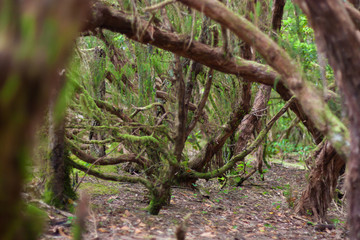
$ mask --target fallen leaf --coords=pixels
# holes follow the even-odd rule
[[[124,215],[128,217],[132,215],[131,214],[128,210],[125,210]]]
[[[143,231],[140,229],[136,229],[134,233],[137,234],[141,233]]]
[[[125,231],[129,231],[130,229],[128,226],[124,225],[124,226],[120,228],[120,230]]]
[[[202,237],[215,237],[215,235],[213,233],[209,232],[205,232],[200,235]]]

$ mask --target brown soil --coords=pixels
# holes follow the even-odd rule
[[[218,180],[207,181],[198,181],[197,185],[201,192],[183,188],[174,188],[170,205],[161,210],[158,216],[149,215],[142,209],[147,206],[146,189],[140,185],[113,183],[95,180],[98,182],[120,188],[120,194],[91,196],[91,212],[88,218],[88,230],[83,239],[175,239],[175,229],[182,223],[184,218],[188,216],[186,235],[186,239],[254,239],[258,240],[265,239],[346,239],[347,230],[345,224],[345,213],[342,207],[333,205],[328,214],[329,223],[334,224],[335,230],[321,229],[312,221],[311,216],[296,216],[291,207],[299,196],[301,191],[306,183],[304,170],[286,168],[279,164],[273,164],[271,169],[265,175],[265,181],[261,181],[259,177],[255,175],[239,187],[229,186],[221,189]],[[44,239],[67,239],[70,235],[70,224],[65,223],[67,218],[60,215],[53,215],[52,223],[42,237]],[[96,181],[91,177],[86,177],[86,181]]]

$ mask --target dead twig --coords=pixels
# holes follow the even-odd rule
[[[146,12],[153,12],[159,9],[163,8],[168,5],[171,4],[175,3],[177,1],[175,0],[166,0],[166,1],[159,3],[149,7],[147,7],[143,9],[145,13]]]

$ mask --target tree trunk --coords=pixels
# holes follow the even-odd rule
[[[158,215],[163,206],[165,206],[169,204],[170,203],[171,191],[171,185],[166,184],[162,184],[160,188],[156,188],[152,190],[150,194],[151,199],[148,208],[147,206],[147,211],[152,215]]]
[[[88,5],[87,1],[82,0],[76,1],[66,0],[61,2],[51,1],[0,1],[0,15],[5,18],[1,27],[0,36],[2,42],[0,50],[0,144],[0,239],[35,239],[39,230],[39,222],[34,220],[34,216],[24,216],[21,212],[23,208],[20,194],[22,187],[26,162],[28,158],[36,128],[43,117],[45,109],[48,105],[51,97],[49,93],[54,89],[58,89],[57,68],[64,64],[76,34],[80,26],[79,21],[83,19]],[[31,18],[33,30],[30,35],[22,30]],[[3,10],[8,11],[4,14]],[[66,13],[66,17],[62,14]]]
[[[345,101],[345,105],[348,111],[350,126],[350,135],[351,139],[350,146],[350,155],[348,163],[347,184],[348,192],[350,235],[350,239],[360,239],[360,203],[359,199],[360,193],[360,107],[359,103],[360,101],[360,67],[360,40],[357,35],[355,26],[345,9],[343,1],[337,0],[320,0],[316,1],[308,0],[299,0],[300,5],[308,16],[315,33],[318,49],[326,53],[330,64],[334,70],[337,83],[344,96]]]
[[[271,86],[261,85],[259,89],[255,98],[251,113],[246,116],[240,125],[239,129],[240,135],[235,147],[235,154],[239,153],[246,148],[247,144],[251,137],[255,129],[255,127],[261,125],[259,122],[263,115],[267,116],[266,115],[267,104],[269,100],[271,91]],[[281,26],[281,21],[283,13],[283,9],[285,4],[285,0],[275,0],[274,5],[272,16],[272,28],[275,32],[280,30]],[[244,51],[243,58],[248,59],[253,59],[249,52],[250,52],[250,46],[248,51]],[[262,165],[262,158],[263,154],[258,151],[258,166],[261,167]],[[251,10],[250,4],[247,9]],[[250,45],[245,44],[245,48]],[[274,33],[273,35],[275,38],[276,36]],[[254,8],[252,10],[254,13]],[[260,146],[260,151],[262,151]]]
[[[235,146],[235,155],[239,154],[240,152],[246,148],[251,137],[259,120],[266,111],[267,103],[269,99],[271,91],[271,87],[265,85],[261,85],[256,95],[251,113],[245,116],[239,127],[239,130],[240,134],[237,142]]]
[[[311,214],[315,216],[315,218],[321,221],[325,219],[326,215],[327,208],[328,208],[334,195],[335,190],[337,185],[337,181],[341,171],[345,164],[345,162],[336,152],[329,142],[326,141],[323,145],[321,149],[316,157],[315,166],[311,171],[309,178],[309,183],[306,188],[301,197],[295,209],[296,212],[304,215]]]
[[[65,160],[68,156],[65,145],[65,119],[55,119],[54,107],[54,103],[50,104],[49,119],[50,126],[49,130],[50,148],[50,155],[48,171],[49,174],[46,188],[44,196],[46,202],[59,208],[66,208],[68,199],[75,199],[76,195],[72,189],[69,174],[69,166],[67,166]]]
[[[94,59],[91,67],[92,77],[92,87],[93,97],[97,100],[104,100],[106,91],[105,77],[106,63],[106,55],[104,50],[100,48],[96,47],[94,54]],[[105,151],[106,149],[104,144],[98,144],[94,143],[90,145],[90,150],[95,156],[102,157],[106,155]],[[89,136],[89,140],[103,140],[104,138],[103,134],[98,130],[91,130]],[[101,126],[101,122],[96,116],[91,123],[92,126]]]

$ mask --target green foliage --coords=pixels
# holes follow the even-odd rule
[[[317,58],[316,47],[314,40],[314,33],[312,28],[308,27],[307,19],[305,15],[299,15],[298,20],[296,16],[292,17],[287,17],[289,18],[283,20],[282,32],[281,36],[284,41],[287,40],[290,47],[291,45],[290,53],[292,53],[294,58],[299,56],[302,63],[305,71],[310,69],[312,63],[317,62]]]
[[[89,183],[85,182],[80,185],[79,189],[83,190],[89,194],[93,196],[100,196],[105,195],[118,194],[120,193],[118,187],[115,185],[106,185],[99,183]]]
[[[26,234],[26,239],[33,240],[38,239],[45,226],[45,222],[48,218],[47,213],[39,208],[32,204],[27,204],[24,213],[24,227],[23,225],[24,232],[22,232],[22,234]],[[25,236],[21,236],[22,239]]]
[[[312,80],[315,84],[319,83],[320,75],[320,70],[318,60],[317,48],[315,43],[314,32],[312,28],[310,27],[306,16],[301,12],[299,8],[294,6],[292,3],[288,2],[286,5],[285,12],[282,23],[282,27],[279,41],[280,45],[284,47],[291,56],[293,58],[298,60],[302,67],[303,72],[306,74],[307,79]],[[328,80],[332,81],[334,80],[334,76],[331,68],[327,64],[326,69],[326,76]]]
[[[201,131],[197,131],[196,133],[189,135],[189,137],[187,139],[187,143],[189,143],[192,147],[192,148],[196,150],[200,150],[201,148],[200,143],[199,145],[199,141],[203,138],[202,137]]]
[[[296,198],[295,198],[292,186],[289,184],[287,184],[284,186],[285,188],[283,192],[284,197],[285,197],[288,204],[289,208],[294,208]]]
[[[215,72],[212,77],[213,83],[203,115],[186,140],[181,159],[178,163],[173,153],[178,134],[177,131],[179,123],[177,77],[174,73],[174,54],[150,46],[134,42],[123,35],[104,30],[103,35],[82,37],[77,42],[77,53],[73,58],[67,75],[72,83],[67,97],[73,97],[68,109],[71,118],[68,124],[74,135],[71,141],[79,148],[83,147],[88,154],[87,146],[94,144],[104,144],[108,158],[117,157],[121,154],[132,153],[146,160],[146,166],[140,166],[139,176],[150,182],[147,186],[153,196],[148,209],[152,213],[156,214],[165,202],[164,195],[157,196],[157,186],[168,186],[182,180],[174,179],[173,174],[180,175],[179,168],[188,166],[189,159],[201,153],[205,145],[212,141],[216,135],[222,132],[230,116],[239,105],[243,82],[236,76]],[[320,75],[313,30],[308,25],[306,17],[288,1],[280,35],[278,39],[280,44],[300,63],[306,76],[314,82],[319,82]],[[295,153],[303,161],[310,150],[309,143],[311,139],[298,124],[287,135],[283,135],[295,119],[294,114],[289,113],[278,121],[271,132],[273,141],[266,146],[268,158],[280,154],[282,159]],[[166,6],[169,19],[177,33],[186,33],[192,40],[198,40],[202,31],[208,29],[207,43],[212,41],[214,31],[222,35],[219,25],[204,26],[205,17],[199,13],[176,4]],[[189,101],[196,106],[201,99],[207,79],[208,68],[203,67],[193,84],[192,94]],[[231,169],[227,174],[233,175],[236,183],[241,182],[243,177],[251,172],[254,162],[247,160],[238,164],[235,169]],[[132,13],[143,15],[143,8],[147,6],[144,1],[135,1],[137,8],[133,10],[132,1],[109,1]],[[122,167],[110,170],[77,160],[75,162],[88,168],[95,169],[99,173],[111,173],[124,176],[123,181],[133,181],[133,177],[124,173],[118,174]],[[269,12],[271,6],[258,2],[255,6],[255,11],[252,17],[263,28],[266,24],[262,22],[266,18],[263,13]],[[236,138],[234,133],[222,147],[222,158],[226,164],[233,156]],[[106,93],[101,102],[106,104],[107,108],[99,107],[97,90],[108,74],[112,77],[106,80]],[[272,99],[269,103],[270,107],[269,115],[272,116],[280,110],[284,102]],[[188,84],[190,62],[181,58],[182,71],[187,85]],[[229,6],[238,12],[245,11],[246,6],[238,6],[230,0]],[[97,49],[104,49],[106,57],[96,58],[95,53]],[[193,111],[187,111],[187,127],[195,115]],[[232,45],[235,54],[240,50],[241,43]],[[157,97],[156,93],[158,89],[167,96]],[[257,89],[254,83],[252,90],[254,97]],[[327,68],[327,76],[331,78],[331,70]],[[88,140],[91,136],[97,135],[98,139]],[[155,16],[161,18],[161,14],[156,10]],[[60,109],[64,109],[66,104],[62,102]],[[223,40],[219,35],[220,47]],[[264,169],[261,177],[268,170]],[[225,177],[218,180],[225,181]],[[167,115],[161,119],[165,112]],[[151,16],[145,16],[146,20]]]

